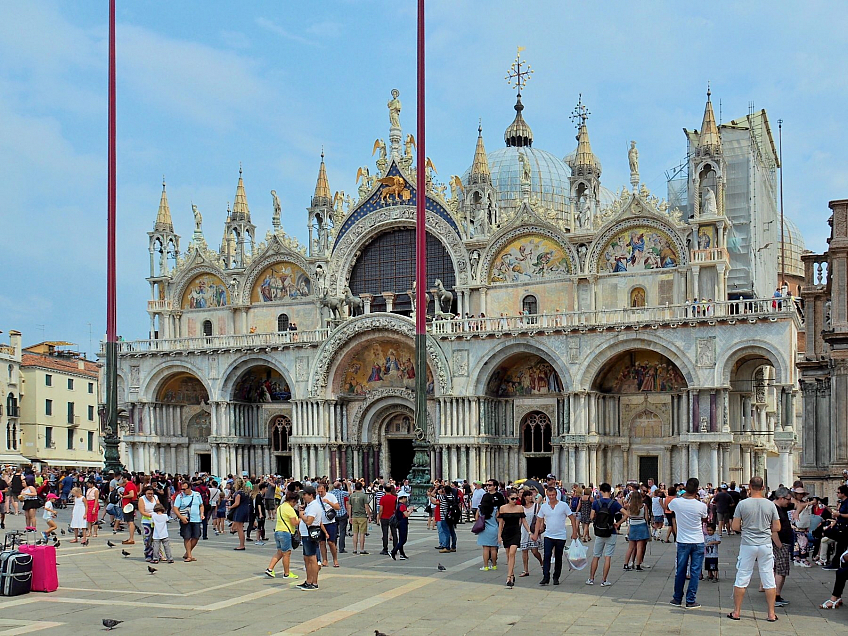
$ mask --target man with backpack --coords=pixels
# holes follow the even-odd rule
[[[612,496],[612,486],[608,483],[602,483],[599,487],[601,497],[593,502],[590,517],[595,537],[595,541],[593,545],[593,557],[590,569],[590,577],[586,580],[586,585],[593,585],[600,558],[604,558],[602,587],[607,587],[613,584],[607,580],[611,565],[611,558],[614,553],[618,529],[626,518],[626,513],[618,502]],[[614,522],[617,513],[622,513],[622,518],[618,523]]]

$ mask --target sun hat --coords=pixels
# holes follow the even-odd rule
[[[46,498],[49,500],[52,499],[56,499],[60,498],[54,493],[49,493]]]
[[[127,503],[122,509],[123,513],[128,514],[132,513],[134,509],[133,505],[131,503]]]

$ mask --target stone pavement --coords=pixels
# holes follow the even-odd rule
[[[480,572],[481,557],[468,523],[458,527],[459,551],[442,555],[433,550],[438,535],[415,519],[407,549],[410,560],[402,563],[380,555],[380,529],[372,529],[366,545],[370,556],[340,555],[341,569],[323,568],[317,592],[301,592],[283,578],[270,579],[262,574],[274,552],[273,541],[261,547],[248,544],[246,552],[233,552],[237,539],[229,535],[200,542],[195,563],[159,564],[155,575],[148,575],[140,541],[128,548],[132,556],[123,558],[120,545],[110,550],[105,541],[127,538],[107,529],[87,547],[69,543],[70,535],[62,537],[58,552],[60,589],[52,594],[33,593],[22,597],[0,598],[0,636],[44,632],[51,634],[89,634],[102,631],[101,618],[123,619],[115,634],[148,635],[288,634],[373,635],[375,628],[388,635],[463,634],[698,634],[848,634],[848,608],[825,612],[816,606],[829,596],[834,573],[794,566],[783,593],[792,604],[778,610],[779,623],[766,623],[765,600],[757,592],[756,575],[745,601],[741,623],[723,617],[732,607],[732,586],[738,537],[726,537],[720,548],[721,582],[701,582],[698,598],[704,607],[689,611],[667,605],[673,589],[674,546],[653,542],[644,562],[652,568],[644,572],[622,572],[624,540],[619,538],[608,588],[586,586],[587,570],[564,573],[561,586],[539,587],[540,567],[531,557],[531,577],[518,579],[515,590],[505,589],[506,565],[503,550],[497,571]],[[22,529],[24,516],[7,516],[7,530]],[[302,556],[297,550],[292,557],[293,570],[303,578]],[[62,510],[58,527],[66,529],[71,511]],[[183,554],[179,537],[173,546],[176,558]],[[437,572],[438,562],[448,570]]]

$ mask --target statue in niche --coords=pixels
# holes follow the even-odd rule
[[[326,277],[326,273],[321,263],[318,263],[315,268],[315,273],[316,285],[318,294],[322,293],[324,289],[324,282]]]
[[[400,123],[399,119],[402,106],[399,97],[399,89],[392,89],[391,94],[392,98],[387,105],[389,111],[390,125],[393,128],[400,128]]]
[[[578,208],[576,221],[579,228],[584,228],[588,226],[591,219],[591,204],[588,192],[585,192],[578,202]]]
[[[477,270],[479,263],[480,258],[480,254],[479,250],[472,250],[470,257],[470,261],[472,278],[477,278]]]
[[[194,204],[191,205],[194,217],[195,223],[195,230],[198,234],[202,232],[202,216],[198,209],[198,207]]]
[[[580,244],[577,249],[578,255],[579,266],[581,270],[583,269],[587,254],[588,250],[586,244]]]
[[[717,216],[717,205],[714,191],[710,188],[705,188],[703,210],[703,214],[707,216]]]

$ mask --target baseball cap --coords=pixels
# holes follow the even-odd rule
[[[728,485],[726,483],[722,483],[720,487],[722,489],[728,489]]]
[[[309,484],[305,484],[303,488],[303,493],[305,494],[316,495],[317,493],[316,488]]]
[[[556,479],[556,476],[554,474],[550,474],[550,472],[546,477],[546,479]]]

